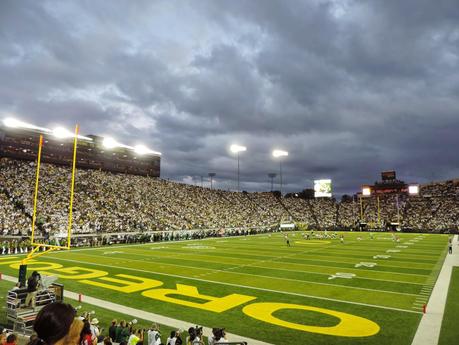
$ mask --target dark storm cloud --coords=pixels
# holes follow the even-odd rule
[[[455,0],[434,2],[425,0],[372,2],[344,0],[316,1],[120,1],[107,3],[102,1],[1,1],[0,9],[0,114],[11,114],[39,125],[71,125],[80,122],[83,132],[110,135],[127,144],[143,142],[163,153],[163,177],[198,183],[210,170],[217,173],[217,185],[221,188],[234,188],[236,161],[227,148],[234,141],[247,146],[249,151],[241,155],[241,177],[247,190],[266,190],[270,187],[267,172],[278,172],[279,163],[270,157],[272,148],[283,148],[291,153],[283,162],[284,180],[289,191],[310,187],[314,178],[333,177],[337,193],[355,192],[361,184],[374,182],[381,170],[394,169],[409,182],[459,177],[456,159],[459,99],[459,4]]]

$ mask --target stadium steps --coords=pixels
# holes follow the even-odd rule
[[[295,217],[285,204],[283,203],[282,198],[281,196],[276,196],[276,198],[279,203],[291,218],[292,219],[296,222],[296,218]]]

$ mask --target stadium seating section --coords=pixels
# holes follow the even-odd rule
[[[343,229],[354,226],[360,212],[360,204],[354,201],[337,202],[333,199],[322,198],[307,200],[299,198],[278,198],[274,192],[241,193],[211,189],[154,178],[81,169],[77,171],[74,207],[74,234],[101,234],[106,233],[201,229],[244,228],[263,228],[290,219],[307,224],[310,228],[323,229]],[[385,222],[399,220],[403,227],[417,230],[438,231],[457,230],[459,226],[459,180],[420,185],[420,196],[398,195],[399,213],[397,217],[395,194],[383,195],[379,199],[381,212],[380,219]],[[35,173],[35,163],[1,158],[0,163],[0,230],[3,235],[27,235],[30,231]],[[41,169],[37,223],[38,229],[44,234],[65,231],[67,225],[70,177],[70,168],[44,164]],[[370,224],[377,224],[377,202],[375,196],[363,200],[364,219]]]

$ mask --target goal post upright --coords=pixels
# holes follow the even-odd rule
[[[69,250],[71,246],[71,231],[73,223],[73,210],[74,190],[75,182],[76,162],[79,126],[77,123],[75,130],[73,144],[72,170],[71,179],[68,222],[67,231],[67,244],[64,246],[41,243],[37,243],[35,240],[35,233],[36,223],[37,207],[39,184],[39,178],[43,141],[43,135],[40,135],[37,160],[37,164],[35,184],[32,221],[31,242],[32,250],[21,262],[21,266],[25,266],[25,270],[28,261],[32,259],[52,251],[63,249]],[[40,248],[45,249],[39,253]]]
[[[39,177],[41,159],[41,155],[43,143],[43,135],[40,135],[39,140],[39,141],[37,160],[36,176],[35,183],[34,196],[33,205],[32,223],[31,232],[31,243],[34,243],[34,237],[36,218],[37,201],[38,197]]]
[[[69,211],[68,225],[67,242],[67,249],[70,249],[71,232],[73,220],[73,209],[74,189],[75,179],[76,163],[77,143],[77,139],[79,130],[79,126],[78,123],[75,127],[74,141],[73,152],[72,173],[71,182],[70,194]]]

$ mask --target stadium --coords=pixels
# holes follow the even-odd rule
[[[4,293],[7,297],[7,327],[30,336],[37,312],[55,300],[69,300],[83,311],[97,312],[94,318],[108,329],[111,319],[136,320],[129,328],[148,327],[154,321],[165,335],[180,330],[183,338],[192,336],[195,324],[204,327],[202,341],[212,335],[212,328],[225,329],[225,340],[235,344],[287,344],[284,339],[296,339],[295,343],[340,344],[349,342],[371,344],[411,344],[422,319],[434,313],[441,295],[448,295],[443,282],[450,282],[451,299],[459,281],[446,260],[448,241],[454,241],[456,259],[459,222],[459,179],[420,185],[409,185],[397,179],[395,172],[382,172],[382,181],[366,186],[352,197],[346,196],[339,202],[332,198],[331,180],[317,180],[312,197],[308,191],[282,196],[280,192],[250,192],[227,191],[167,181],[160,178],[160,153],[146,148],[141,151],[106,138],[80,135],[64,129],[50,130],[7,117],[3,122],[0,134],[2,256],[0,260]],[[44,282],[32,309],[27,302],[27,277],[36,270]],[[447,309],[441,312],[442,334],[450,332],[452,312]],[[19,280],[19,290],[10,289]]]
[[[459,170],[457,153],[459,125],[459,2],[455,0],[429,1],[289,0],[175,1],[167,0],[67,1],[1,0],[0,5],[0,339],[2,345],[459,345]]]

